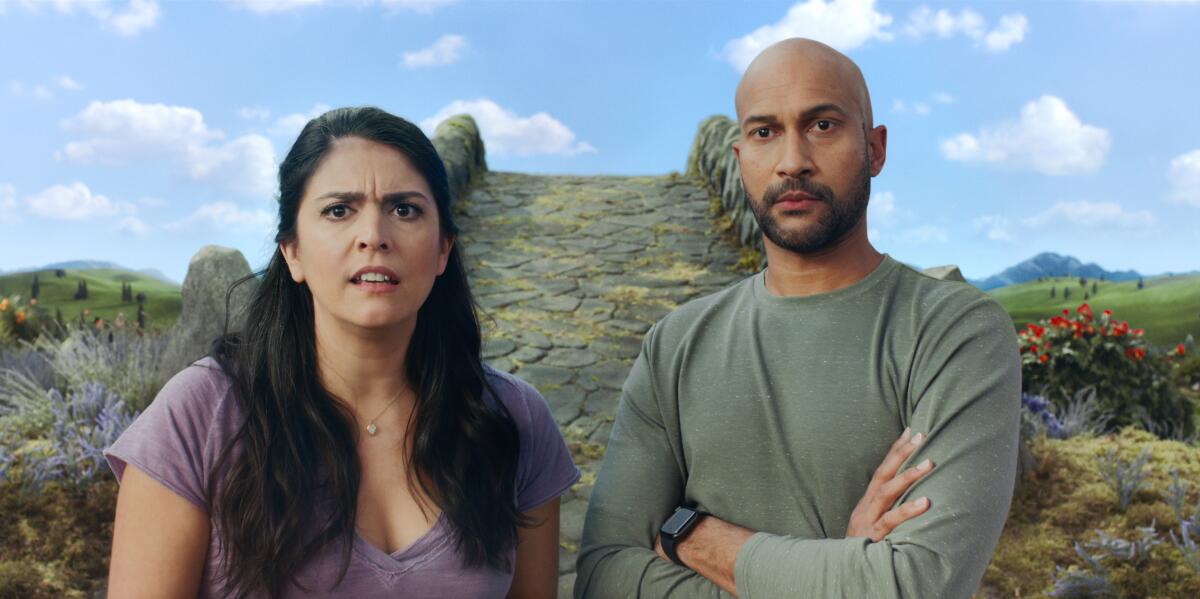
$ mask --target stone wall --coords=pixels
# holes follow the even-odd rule
[[[738,242],[761,253],[763,249],[760,231],[753,214],[744,200],[740,179],[740,169],[731,147],[738,135],[738,129],[734,121],[724,116],[712,116],[702,122],[694,139],[688,159],[687,175],[700,180],[719,201],[721,210],[731,219],[735,236]]]
[[[432,141],[446,168],[450,189],[455,198],[463,196],[482,173],[487,171],[484,145],[475,122],[471,116],[464,114],[449,117],[437,125]]]

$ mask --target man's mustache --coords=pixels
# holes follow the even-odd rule
[[[783,194],[790,192],[802,192],[822,202],[832,202],[834,195],[831,188],[811,181],[807,179],[788,179],[771,184],[763,193],[763,201],[765,209],[773,206]]]

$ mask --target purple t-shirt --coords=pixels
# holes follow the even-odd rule
[[[127,464],[132,464],[169,489],[209,513],[207,498],[209,476],[221,451],[242,420],[241,411],[230,390],[230,382],[215,361],[207,357],[174,376],[138,418],[104,454],[119,480]],[[504,597],[511,583],[512,573],[485,567],[467,568],[455,546],[450,525],[443,513],[429,531],[407,547],[390,554],[369,544],[355,533],[349,568],[342,582],[330,592],[340,565],[340,552],[336,546],[326,547],[296,575],[309,592],[290,586],[285,597],[418,597],[427,598]],[[517,377],[487,367],[488,381],[514,420],[521,441],[515,488],[517,510],[525,512],[561,495],[580,477],[544,400],[534,388]],[[210,528],[210,542],[199,597],[224,597],[217,578],[219,563],[217,532]]]

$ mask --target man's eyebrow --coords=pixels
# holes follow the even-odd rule
[[[752,124],[769,125],[774,125],[779,124],[780,120],[776,117],[771,115],[751,115],[742,120],[741,126],[744,127]]]
[[[838,113],[844,118],[849,118],[849,113],[841,107],[835,103],[825,103],[807,109],[801,116],[801,121],[808,121],[823,113],[832,111]]]
[[[348,202],[359,203],[365,201],[365,195],[361,192],[337,191],[332,191],[321,195],[316,198],[317,201],[328,199],[336,199]],[[382,201],[390,203],[414,198],[418,198],[430,201],[424,194],[416,190],[388,193],[382,197]]]

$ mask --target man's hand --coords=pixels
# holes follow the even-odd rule
[[[852,513],[846,534],[847,538],[854,537],[866,537],[877,543],[901,523],[925,512],[930,504],[928,498],[922,497],[892,508],[893,503],[913,484],[933,470],[933,463],[927,459],[916,466],[898,474],[900,466],[920,445],[924,439],[922,432],[910,437],[911,431],[907,428],[904,433],[892,446],[873,476],[866,491]]]

